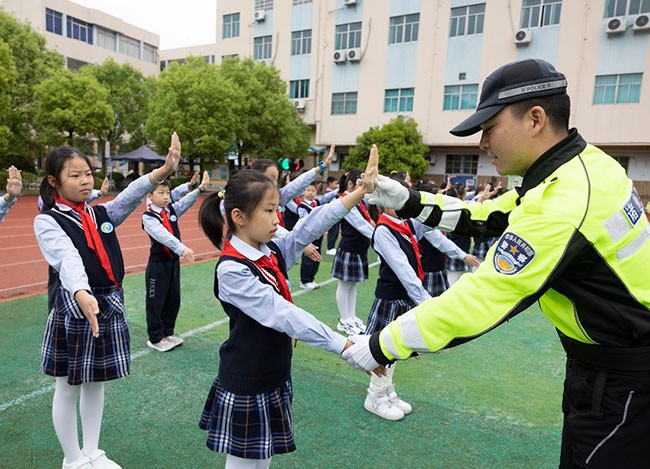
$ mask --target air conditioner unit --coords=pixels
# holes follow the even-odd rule
[[[352,48],[347,51],[347,59],[352,62],[357,62],[361,60],[361,53],[360,48]]]
[[[635,17],[633,25],[633,31],[646,31],[650,30],[650,15],[646,14],[640,14]]]
[[[263,22],[265,19],[266,13],[265,15],[265,10],[256,10],[254,13],[254,20],[258,22]]]
[[[357,0],[344,0],[344,5],[348,6],[352,6],[357,4]]]
[[[333,54],[333,61],[336,63],[344,63],[347,59],[345,51],[341,50],[335,50]]]
[[[528,29],[520,29],[515,33],[514,37],[514,41],[516,45],[522,45],[529,44],[532,40],[532,31]]]
[[[608,20],[606,27],[606,32],[608,35],[624,33],[626,29],[626,17],[615,17]]]
[[[295,109],[299,111],[299,112],[303,112],[305,109],[305,99],[294,99],[293,102]]]

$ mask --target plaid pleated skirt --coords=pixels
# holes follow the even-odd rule
[[[468,265],[464,263],[462,259],[449,259],[447,265],[447,270],[452,271],[466,272],[470,272],[472,268]]]
[[[475,256],[480,260],[484,260],[487,252],[491,246],[495,243],[498,238],[494,237],[474,237],[474,243],[471,254]]]
[[[377,298],[375,298],[368,317],[365,334],[369,335],[377,331],[380,331],[395,319],[416,306],[415,302],[409,299],[388,300]]]
[[[332,277],[337,278],[344,281],[361,283],[368,279],[368,262],[367,253],[359,254],[345,251],[338,249],[334,258],[332,268]]]
[[[235,394],[225,390],[221,385],[217,376],[212,386],[205,404],[199,424],[200,428],[209,432],[206,445],[210,450],[248,459],[267,459],[276,454],[282,454],[295,451],[292,410],[292,401],[293,393],[291,379],[287,380],[283,385],[269,392],[251,395]]]
[[[442,271],[432,272],[425,272],[425,276],[423,282],[423,286],[426,290],[432,297],[436,297],[440,295],[449,288],[449,284],[447,276],[446,271]]]
[[[92,293],[98,301],[100,313],[97,317],[99,326],[99,338],[93,337],[89,323],[83,314],[73,296],[60,286],[52,309],[49,314],[42,344],[40,370],[49,376],[67,376],[69,385],[77,385],[82,383],[107,381],[124,377],[130,373],[130,337],[125,317],[123,291],[115,287],[93,288]]]

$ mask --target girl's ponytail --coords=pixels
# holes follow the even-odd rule
[[[222,214],[221,209],[222,196],[223,191],[219,191],[211,194],[204,200],[199,210],[198,217],[200,226],[208,238],[217,249],[222,249],[224,234],[224,230],[225,220]]]

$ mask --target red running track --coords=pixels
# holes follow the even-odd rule
[[[47,264],[42,256],[33,231],[33,219],[38,213],[37,196],[22,196],[6,216],[4,222],[0,224],[0,297],[0,301],[5,301],[19,297],[43,293],[47,293]],[[126,275],[144,272],[148,260],[149,250],[149,238],[141,227],[141,215],[145,208],[144,202],[116,230],[125,262]],[[196,261],[218,258],[218,252],[212,245],[199,227],[197,216],[202,201],[201,199],[179,220],[183,243],[194,250]],[[109,196],[97,201],[96,203],[106,202],[113,197]]]

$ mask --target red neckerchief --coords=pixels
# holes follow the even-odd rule
[[[285,227],[283,217],[282,211],[278,209],[277,211],[277,215],[279,220],[279,225],[283,227]]]
[[[410,228],[410,225],[406,222],[399,224],[384,214],[379,217],[377,224],[383,224],[404,235],[408,237],[409,239],[415,255],[417,266],[417,276],[422,282],[424,279],[424,272],[421,263],[419,246],[416,238]]]
[[[163,226],[173,235],[174,235],[174,233],[172,225],[170,220],[169,217],[167,209],[163,208],[160,212],[160,214],[162,221]],[[167,246],[163,246],[164,249],[172,258],[173,256],[170,250]]]
[[[281,296],[293,304],[293,301],[286,278],[279,268],[277,258],[273,252],[271,252],[270,258],[263,254],[258,260],[252,262],[264,273],[268,273],[267,269],[270,269],[273,274],[273,278],[278,286]],[[245,256],[232,246],[230,240],[226,240],[223,247],[221,255],[224,256],[229,256],[240,258],[245,258]]]
[[[119,285],[115,279],[109,259],[96,225],[94,218],[94,212],[90,211],[91,215],[85,210],[86,203],[82,202],[74,206],[64,201],[55,195],[55,202],[69,207],[79,214],[81,218],[83,230],[85,235],[88,247],[96,254],[100,262],[108,277],[113,283],[119,287]]]

